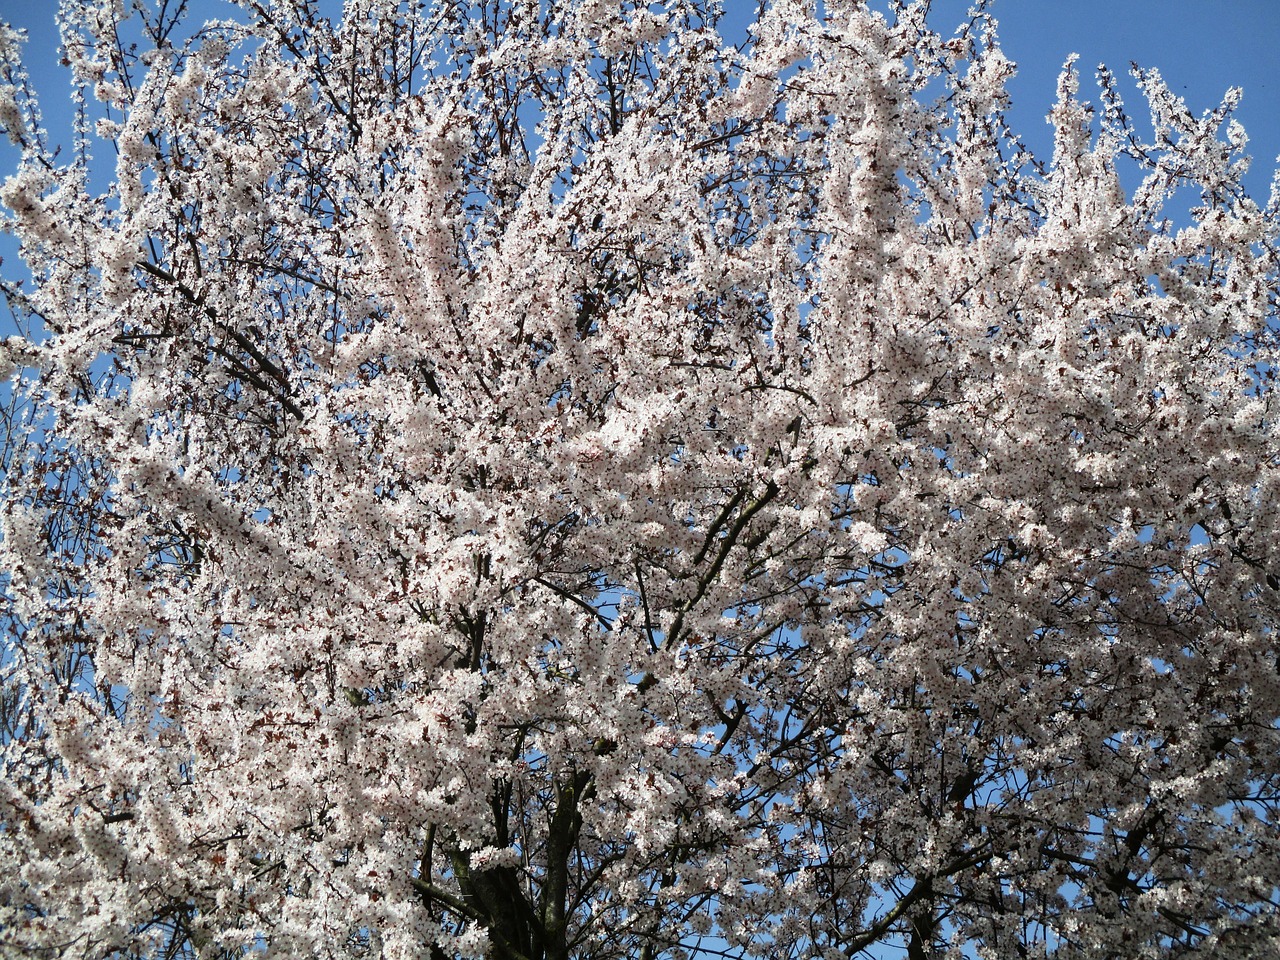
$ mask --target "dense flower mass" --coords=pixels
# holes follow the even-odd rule
[[[1009,63],[985,14],[940,35],[922,3],[774,0],[739,48],[720,39],[717,0],[351,0],[332,22],[307,0],[237,0],[196,19],[182,3],[61,0],[65,52],[85,101],[74,150],[48,150],[12,29],[0,30],[0,123],[23,154],[0,197],[31,277],[2,289],[32,334],[0,342],[0,368],[10,379],[0,560],[8,644],[0,662],[0,953],[65,958],[229,957],[548,960],[923,957],[1261,957],[1280,952],[1280,686],[1275,629],[1280,592],[1280,452],[1275,406],[1278,201],[1261,208],[1242,191],[1245,140],[1230,107],[1194,117],[1153,72],[1137,73],[1153,122],[1132,123],[1107,72],[1090,107],[1069,64],[1053,112],[1053,157],[1033,158],[1004,123]]]

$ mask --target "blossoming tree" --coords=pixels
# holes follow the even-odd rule
[[[351,1],[335,23],[306,0],[240,0],[209,22],[184,16],[186,3],[62,0],[65,54],[85,96],[78,143],[65,157],[47,150],[10,30],[0,37],[0,119],[23,159],[0,193],[31,277],[3,290],[33,333],[0,345],[15,397],[7,416],[2,558],[8,646],[0,664],[0,945],[33,957],[740,958],[1265,956],[1279,949],[1280,679],[1275,624],[1280,594],[1280,457],[1274,408],[1277,203],[1262,209],[1241,190],[1245,140],[1229,108],[1195,118],[1153,73],[1138,73],[1153,124],[1132,124],[1107,73],[1091,109],[1070,65],[1060,80],[1052,158],[1033,159],[1003,122],[1010,65],[981,14],[951,35],[934,33],[919,2],[878,13],[853,0],[774,0],[740,49],[719,39],[714,0]],[[110,188],[93,183],[114,155]]]

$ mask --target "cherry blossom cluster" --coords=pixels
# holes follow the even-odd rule
[[[1275,408],[1280,195],[1261,206],[1242,189],[1247,139],[1225,104],[1198,117],[1150,70],[1136,75],[1152,121],[1132,121],[1110,72],[1087,94],[1072,62],[1058,84],[1052,157],[1033,157],[1005,122],[1011,64],[983,10],[949,34],[921,2],[767,2],[745,45],[724,42],[715,0],[487,0],[470,4],[348,0],[338,20],[299,0],[239,0],[221,5],[61,0],[64,48],[83,106],[74,150],[48,150],[14,30],[0,29],[0,125],[22,154],[0,197],[30,278],[0,287],[32,334],[0,341],[0,376],[10,379],[0,551],[7,643],[0,665],[0,952],[55,957],[580,958],[784,957],[1256,957],[1280,950],[1280,663],[1280,447]]]

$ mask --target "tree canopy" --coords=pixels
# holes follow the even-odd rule
[[[1280,488],[1275,385],[1278,209],[1244,194],[1245,137],[1226,103],[1195,117],[1153,71],[1136,71],[1152,122],[1134,123],[1109,72],[1084,95],[1073,63],[1059,81],[1052,157],[1033,157],[1005,121],[1009,63],[983,10],[961,25],[931,23],[927,3],[772,0],[740,47],[721,40],[716,0],[349,0],[333,22],[310,0],[240,0],[208,22],[174,0],[62,0],[64,52],[84,98],[73,149],[48,148],[13,29],[0,32],[0,123],[22,154],[0,197],[30,276],[0,286],[31,335],[0,342],[7,396],[1,565],[8,643],[0,663],[0,946],[33,957],[594,960],[1265,956],[1280,950],[1280,675],[1277,662]]]

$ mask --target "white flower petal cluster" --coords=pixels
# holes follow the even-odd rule
[[[688,957],[1260,957],[1279,953],[1280,446],[1275,409],[1280,205],[1258,206],[1242,189],[1244,135],[1223,108],[1195,118],[1153,72],[1140,73],[1152,129],[1130,120],[1105,70],[1092,108],[1070,63],[1060,83],[1053,157],[1035,161],[1004,123],[1011,66],[986,15],[939,35],[921,3],[771,2],[741,49],[722,42],[713,0],[488,0],[472,4],[349,0],[339,21],[293,0],[247,0],[222,21],[186,21],[183,5],[63,0],[64,38],[85,111],[78,150],[48,154],[11,30],[0,31],[0,124],[23,152],[0,197],[32,280],[3,289],[37,334],[0,342],[0,379],[25,369],[6,420],[0,548],[6,642],[0,668],[0,954],[66,957],[494,958],[528,960]]]

